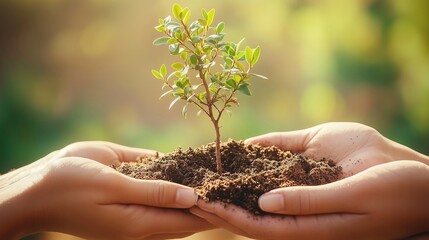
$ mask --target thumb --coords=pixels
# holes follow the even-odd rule
[[[275,132],[262,135],[246,139],[244,142],[247,144],[258,144],[262,146],[275,146],[281,149],[290,151],[295,152],[304,152],[306,149],[306,145],[308,137],[311,129],[304,129],[302,130],[293,131],[287,132]]]
[[[192,188],[171,182],[159,180],[145,180],[135,179],[124,175],[124,178],[119,185],[118,183],[115,193],[118,202],[126,204],[139,204],[159,207],[174,208],[189,208],[195,205],[198,198],[198,196]]]
[[[329,213],[351,213],[356,212],[359,208],[358,192],[359,192],[358,180],[359,176],[356,175],[351,177],[328,184],[316,186],[300,186],[288,187],[276,189],[262,195],[258,200],[259,206],[263,211],[282,214],[295,215],[307,215]]]

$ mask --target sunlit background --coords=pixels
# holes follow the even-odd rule
[[[241,106],[233,110],[232,117],[226,115],[222,122],[223,141],[229,138],[241,139],[268,132],[300,129],[329,121],[357,121],[374,127],[387,137],[429,155],[429,1],[382,0],[344,1],[277,0],[263,1],[252,0],[218,1],[129,1],[95,0],[54,1],[50,0],[28,1],[0,1],[0,3],[0,173],[22,166],[70,143],[83,140],[103,140],[167,152],[179,147],[194,147],[214,140],[214,133],[208,120],[203,116],[197,117],[192,114],[186,119],[182,118],[179,105],[168,111],[169,98],[159,100],[161,83],[152,77],[150,70],[164,63],[168,65],[174,61],[165,47],[154,47],[151,42],[161,35],[153,29],[159,18],[170,15],[173,2],[190,7],[193,19],[200,15],[200,8],[216,9],[215,23],[225,20],[226,41],[238,41],[245,36],[245,44],[263,49],[255,72],[268,76],[269,80],[251,79],[253,97],[239,96]],[[211,236],[200,237],[204,239],[220,239],[213,231]]]

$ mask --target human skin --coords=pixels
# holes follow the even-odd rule
[[[123,162],[135,161],[138,156],[158,154],[154,151],[127,147],[107,142],[79,142],[68,146],[28,165],[0,176],[0,239],[18,239],[29,234],[42,231],[52,231],[66,233],[88,239],[162,239],[183,237],[194,233],[212,228],[209,223],[189,213],[187,208],[193,207],[197,198],[192,188],[164,181],[152,180],[139,180],[124,175],[114,170],[110,165],[117,165]]]
[[[254,216],[244,210],[233,205],[226,206],[216,203],[198,202],[198,206],[191,209],[192,213],[205,219],[213,224],[244,236],[260,239],[400,239],[412,236],[422,238],[429,237],[425,233],[429,232],[429,185],[429,176],[428,157],[384,137],[374,129],[358,123],[328,123],[311,128],[297,131],[281,133],[273,133],[249,139],[246,143],[257,143],[264,146],[275,145],[283,149],[301,153],[316,159],[327,158],[334,161],[343,168],[344,178],[336,182],[318,186],[304,186],[275,189],[261,196],[258,203],[261,209],[274,215]]]

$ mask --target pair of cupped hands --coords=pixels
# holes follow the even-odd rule
[[[6,227],[16,230],[15,237],[38,231],[57,231],[91,239],[160,239],[185,237],[194,233],[218,227],[224,228],[234,233],[255,239],[392,239],[423,236],[429,229],[429,158],[409,148],[389,140],[372,128],[358,123],[326,123],[307,129],[289,132],[272,133],[248,139],[246,143],[267,146],[274,145],[282,149],[301,153],[315,159],[330,159],[343,168],[344,177],[339,181],[319,186],[301,186],[276,189],[262,195],[259,199],[260,208],[270,214],[255,216],[236,206],[198,200],[193,189],[173,183],[155,180],[138,180],[119,173],[109,166],[132,161],[142,154],[155,155],[156,151],[132,148],[106,142],[81,142],[72,144],[29,165],[5,175],[11,184],[2,187],[13,189],[9,195],[10,203],[9,210],[0,211],[4,216],[11,215]]]

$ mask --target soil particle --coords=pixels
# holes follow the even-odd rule
[[[264,193],[276,188],[301,185],[320,185],[338,180],[341,175],[341,167],[337,166],[331,161],[324,159],[316,161],[299,154],[283,151],[276,147],[263,147],[256,145],[248,145],[240,141],[229,140],[221,145],[221,153],[223,169],[222,176],[216,172],[215,151],[215,144],[211,143],[194,149],[190,148],[186,150],[180,149],[162,156],[150,158],[146,157],[140,157],[137,162],[130,162],[114,167],[117,171],[138,179],[152,179],[165,180],[193,187],[202,199],[210,201],[220,201],[224,203],[231,203],[241,207],[256,215],[264,214],[257,204],[258,198]]]

